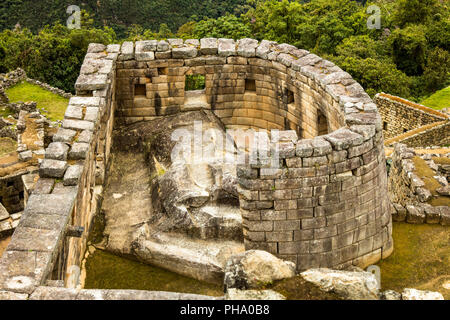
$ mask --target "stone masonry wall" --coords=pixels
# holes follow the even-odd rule
[[[318,266],[339,268],[351,265],[365,266],[389,255],[393,250],[391,218],[387,193],[387,180],[383,147],[382,122],[375,105],[360,85],[334,64],[306,51],[284,44],[246,39],[235,42],[229,39],[173,40],[165,41],[124,42],[123,46],[91,44],[76,84],[77,95],[70,100],[62,126],[47,149],[39,170],[41,176],[28,200],[23,216],[6,251],[0,260],[0,291],[30,294],[49,279],[65,279],[66,286],[73,287],[77,283],[67,281],[71,266],[80,266],[92,217],[97,209],[102,180],[109,155],[117,92],[117,121],[133,122],[197,108],[210,108],[228,126],[274,129],[294,129],[280,132],[281,142],[276,145],[281,159],[281,168],[268,168],[263,164],[241,167],[237,171],[246,249],[264,249],[296,263],[299,270]],[[204,92],[184,93],[185,74],[204,74],[207,80]],[[71,238],[73,227],[85,227],[82,238]],[[323,120],[318,119],[321,113],[327,118],[328,134],[316,137],[323,129]]]
[[[119,45],[104,46],[92,43],[88,50],[81,73],[76,85],[77,95],[70,100],[62,126],[54,136],[53,141],[46,150],[45,159],[41,162],[39,170],[40,177],[27,201],[23,215],[10,243],[0,260],[0,291],[30,294],[39,286],[44,284],[56,274],[61,279],[66,280],[66,286],[77,285],[67,283],[67,277],[72,266],[79,266],[85,251],[86,240],[93,215],[95,212],[102,183],[101,179],[109,154],[112,126],[114,120],[115,98],[115,63],[120,49]],[[83,227],[85,231],[80,238],[71,238],[71,227]]]
[[[442,146],[450,144],[450,121],[442,121],[437,123],[430,128],[425,128],[416,133],[408,134],[401,135],[392,140],[386,140],[386,146],[392,146],[396,143],[400,143],[412,148],[419,147],[438,146]]]
[[[389,139],[410,131],[432,123],[448,120],[448,116],[445,114],[432,109],[398,97],[392,96],[384,93],[380,93],[375,96],[374,101],[378,108],[380,114],[383,120],[383,131],[385,139]]]
[[[333,131],[344,125],[344,119],[338,111],[339,105],[313,81],[306,76],[296,71],[303,67],[306,71],[314,65],[323,69],[321,76],[325,77],[332,72],[343,72],[338,67],[304,50],[300,50],[290,45],[279,45],[273,42],[263,41],[259,44],[256,40],[246,39],[235,42],[230,39],[207,39],[183,41],[179,39],[171,39],[167,41],[142,41],[135,44],[126,41],[123,46],[124,53],[117,65],[117,98],[118,104],[117,117],[127,123],[146,120],[183,111],[203,108],[212,110],[228,128],[251,128],[289,130],[295,130],[304,138],[311,138],[319,134],[319,113],[325,115],[329,132]],[[187,75],[201,75],[205,77],[206,86],[202,92],[193,92],[185,91],[185,80]],[[341,80],[352,88],[359,87],[347,74]],[[331,85],[335,79],[331,76],[327,80]],[[138,86],[142,86],[142,93],[137,90]]]

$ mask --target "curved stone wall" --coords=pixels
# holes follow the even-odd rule
[[[141,41],[136,43],[126,42],[122,46],[117,65],[117,119],[127,123],[149,120],[183,111],[198,109],[211,109],[228,128],[280,129],[281,141],[278,145],[281,167],[276,169],[259,166],[242,167],[238,170],[241,209],[243,214],[246,249],[262,249],[297,263],[299,270],[315,267],[331,267],[342,268],[353,264],[363,267],[389,255],[393,249],[390,208],[387,193],[387,182],[381,120],[375,105],[359,84],[334,64],[304,50],[285,44],[247,39],[236,41],[229,39],[212,39],[190,40],[170,39],[166,41]],[[205,78],[205,90],[190,92],[185,90],[186,76],[199,75]]]

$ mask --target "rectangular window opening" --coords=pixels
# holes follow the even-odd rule
[[[135,84],[135,94],[133,95],[138,96],[146,96],[146,85],[144,84]]]
[[[185,91],[190,91],[203,90],[206,88],[206,84],[205,77],[204,75],[194,74],[196,75],[186,75],[185,84]]]
[[[387,130],[388,128],[388,123],[387,122],[383,122],[383,130]]]
[[[246,79],[245,82],[245,91],[251,91],[255,92],[256,90],[256,84],[255,80],[251,79]]]

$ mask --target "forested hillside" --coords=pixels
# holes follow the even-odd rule
[[[68,17],[66,10],[69,5],[78,5],[92,16],[96,27],[110,26],[120,37],[125,35],[128,28],[133,25],[139,25],[146,29],[158,30],[161,24],[165,24],[172,30],[176,31],[178,27],[190,20],[196,20],[206,18],[216,18],[227,13],[238,13],[241,5],[245,4],[245,0],[204,0],[200,1],[184,0],[85,0],[81,2],[72,0],[2,0],[0,4],[0,30],[13,28],[17,23],[35,32],[47,24],[58,22],[64,23]]]
[[[68,30],[64,25],[67,16],[65,9],[69,1],[39,1],[39,8],[35,9],[34,1],[22,0],[4,0],[0,6],[2,27],[6,29],[0,35],[0,72],[20,67],[24,68],[30,76],[39,79],[66,90],[72,90],[89,42],[118,43],[127,40],[179,37],[184,38],[219,37],[266,39],[289,43],[308,50],[334,62],[349,73],[362,84],[371,96],[381,91],[417,101],[421,101],[436,91],[450,85],[450,19],[449,0],[379,0],[370,2],[349,0],[313,0],[309,1],[261,0],[196,1],[192,0],[110,0],[84,1],[82,23],[82,30]],[[370,4],[377,4],[381,11],[381,29],[368,29],[367,24],[370,15],[366,11]],[[20,16],[21,28],[11,29]]]

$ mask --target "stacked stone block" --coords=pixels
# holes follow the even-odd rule
[[[375,96],[374,101],[377,106],[383,121],[384,126],[383,131],[385,139],[390,139],[412,130],[417,129],[423,126],[435,123],[449,120],[448,115],[432,109],[401,98],[383,93],[380,93]],[[418,137],[413,137],[411,143],[414,143],[416,139],[419,144],[423,143],[427,143],[427,140],[423,141],[418,140]],[[443,135],[448,137],[448,129],[447,133],[443,127],[439,130]],[[436,132],[435,130],[428,139],[432,139]],[[408,143],[409,146],[413,147],[418,145],[414,145]],[[423,144],[419,146],[427,146],[427,144]]]
[[[20,222],[6,250],[0,260],[0,291],[12,292],[22,294],[31,294],[37,287],[46,283],[47,279],[52,278],[67,280],[71,266],[80,266],[85,250],[88,232],[84,232],[80,239],[70,238],[65,235],[69,226],[82,227],[88,231],[97,206],[97,195],[102,181],[98,177],[104,176],[105,164],[109,156],[115,105],[115,65],[119,52],[120,46],[106,46],[99,44],[91,44],[89,48],[76,84],[77,96],[71,98],[62,126],[54,136],[53,141],[45,151],[45,157],[40,164],[39,171],[40,177],[30,195]]]

